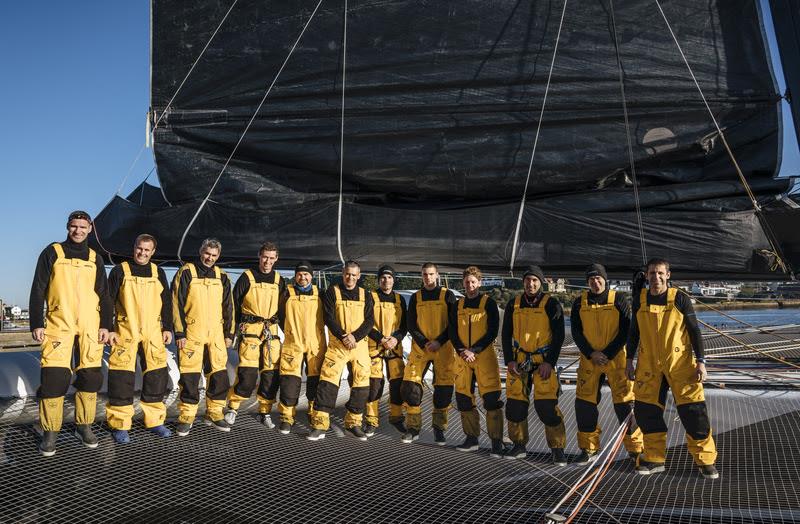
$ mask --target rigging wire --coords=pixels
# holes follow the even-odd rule
[[[698,82],[679,42],[663,10],[659,0],[654,0],[672,38],[675,43],[682,58],[718,133],[725,149],[749,198],[767,240],[776,259],[776,265],[794,279],[793,272],[786,262],[781,248],[770,225],[763,215],[762,210],[734,155],[725,135],[708,103],[703,91]]]
[[[345,108],[346,68],[347,44],[347,19],[348,5],[347,0],[344,0],[342,52],[342,81],[341,104],[340,133],[340,145],[339,186],[337,224],[337,249],[341,263],[344,265],[345,261],[342,250],[342,233],[343,197],[343,173],[344,151],[344,130]]]
[[[640,202],[631,135],[624,81],[624,72],[621,59],[619,42],[615,18],[613,0],[609,0],[610,6],[610,15],[614,40],[614,44],[619,74],[619,83],[621,95],[629,161],[637,221],[643,265],[648,261],[645,241],[642,215]]]
[[[182,248],[188,233],[208,201],[217,185],[243,140],[281,74],[318,10],[323,0],[319,0],[316,6],[306,22],[290,50],[272,81],[266,90],[264,95],[250,119],[211,187],[187,226],[182,235],[177,251],[177,257],[180,259]]]
[[[564,0],[552,57],[539,116],[531,155],[524,188],[517,218],[514,235],[510,263],[510,271],[513,272],[516,260],[517,251],[520,231],[527,195],[531,175],[540,134],[544,111],[551,83],[552,75],[556,58],[568,0]]]

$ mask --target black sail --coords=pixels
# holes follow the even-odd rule
[[[408,268],[430,260],[451,268],[473,263],[499,270],[510,269],[517,221],[547,81],[551,77],[519,232],[515,267],[536,263],[554,271],[570,272],[594,260],[624,272],[642,263],[618,66],[621,61],[647,254],[669,257],[686,274],[755,276],[767,274],[772,249],[658,8],[652,0],[617,0],[612,17],[609,0],[569,2],[564,13],[552,75],[550,68],[564,1],[459,0],[455,1],[364,0],[348,2],[345,51],[344,2],[324,0],[312,18],[319,0],[287,2],[238,2],[220,25],[232,1],[152,1],[152,108],[157,171],[162,192],[142,185],[128,198],[117,197],[98,215],[98,247],[113,255],[126,255],[134,235],[145,230],[159,237],[159,257],[172,260],[192,255],[203,237],[222,239],[226,264],[252,259],[263,240],[278,242],[283,262],[306,258],[323,267],[339,264],[339,252],[370,267],[386,261]],[[774,179],[780,160],[780,100],[771,68],[757,0],[662,1],[665,14],[728,141],[769,222],[791,236],[798,214],[774,199],[787,189],[788,181]],[[274,86],[221,176],[221,171],[273,80]],[[798,263],[797,241],[789,239],[787,258]],[[175,97],[175,93],[210,38],[211,42]],[[201,204],[179,255],[179,242]]]

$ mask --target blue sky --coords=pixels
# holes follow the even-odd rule
[[[146,113],[149,105],[149,2],[144,0],[66,2],[30,0],[23,2],[5,2],[0,19],[0,65],[3,71],[0,98],[3,102],[3,124],[0,128],[0,208],[4,233],[9,245],[0,261],[0,299],[27,306],[30,283],[38,254],[47,243],[65,238],[64,220],[69,211],[81,207],[94,215],[102,209],[116,191],[144,142]],[[788,110],[784,102],[785,142],[782,174],[800,175],[800,159]],[[125,186],[123,194],[140,182],[152,167],[151,150],[145,151]],[[779,68],[775,70],[783,91],[783,78]],[[778,59],[773,41],[773,59]]]

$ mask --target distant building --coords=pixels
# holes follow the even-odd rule
[[[689,289],[690,292],[695,295],[707,297],[726,297],[729,299],[733,299],[741,292],[742,284],[738,283],[701,282],[694,282]]]
[[[561,278],[557,279],[551,279],[547,279],[547,291],[551,293],[566,293],[566,283],[567,283],[566,279]]]

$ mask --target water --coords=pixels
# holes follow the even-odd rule
[[[790,324],[800,324],[800,308],[776,309],[730,310],[720,310],[735,318],[756,326],[770,326]],[[707,310],[703,305],[695,305],[695,310],[699,319],[717,328],[725,328],[729,329],[745,327],[743,325],[718,313]]]

